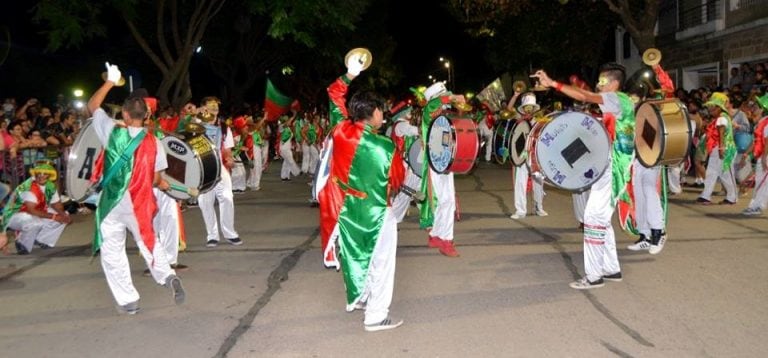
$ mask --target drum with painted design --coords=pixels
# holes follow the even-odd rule
[[[532,129],[531,124],[525,120],[516,121],[511,133],[509,141],[510,155],[510,159],[513,164],[518,167],[526,164],[527,154],[526,150],[527,146],[527,138]]]
[[[94,173],[96,160],[103,150],[103,146],[99,140],[91,121],[89,119],[83,126],[79,134],[70,149],[69,155],[67,159],[66,182],[66,187],[67,195],[73,200],[78,201],[82,201],[86,199],[92,194],[91,188],[95,181],[91,179]]]
[[[163,174],[163,179],[174,185],[191,188],[197,188],[201,194],[212,189],[220,180],[221,172],[221,160],[219,152],[204,135],[194,135],[183,139],[172,136],[167,136],[160,141],[166,153],[168,167]],[[167,195],[180,200],[185,200],[191,198],[189,194],[175,189],[167,190]]]
[[[450,118],[442,114],[431,122],[426,142],[427,148],[427,155],[430,166],[434,171],[442,174],[450,172],[464,174],[470,171],[473,167],[479,151],[479,143],[477,127],[473,119],[456,117]]]
[[[635,145],[637,158],[642,165],[649,168],[659,165],[675,166],[685,159],[690,148],[692,131],[686,107],[678,99],[667,99],[663,100],[652,100],[643,102],[637,107],[636,114]]]
[[[421,140],[415,140],[411,145],[408,150],[408,154],[405,159],[407,163],[415,175],[421,178],[423,169],[424,161],[424,157],[422,149],[422,145]]]

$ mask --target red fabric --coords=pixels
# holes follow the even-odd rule
[[[159,119],[159,125],[161,129],[167,132],[175,132],[178,126],[178,124],[180,120],[180,116],[176,116]]]
[[[673,98],[675,89],[672,81],[666,71],[664,71],[660,65],[652,67],[656,75],[657,79],[661,86],[661,88],[665,98]]]
[[[483,102],[482,105],[483,109],[485,113],[485,118],[486,124],[489,128],[493,129],[493,127],[495,123],[493,112],[489,106],[488,107],[487,103]]]
[[[36,181],[32,181],[30,187],[30,191],[35,197],[37,201],[35,208],[38,211],[47,212],[47,208],[48,210],[46,199],[43,191]],[[27,210],[26,205],[23,205],[20,210],[20,212],[26,212]]]
[[[105,151],[102,149],[98,155],[94,163],[91,176],[90,181],[93,184],[97,183],[101,178],[103,174],[104,165],[104,161]]]
[[[396,136],[396,129],[397,125],[401,123],[403,121],[397,121],[392,128],[391,134],[390,136],[395,145],[396,149],[396,153],[401,154],[405,152],[405,138],[400,136]]]
[[[150,115],[152,115],[156,113],[157,107],[157,98],[151,97],[145,97],[143,98],[149,109]]]
[[[603,123],[610,137],[612,143],[615,139],[615,125],[616,119],[614,114],[610,113],[603,113]]]
[[[353,159],[366,125],[361,122],[354,123],[348,119],[338,123],[333,132],[333,152],[330,165],[330,175],[327,183],[318,195],[318,199],[320,206],[320,228],[322,252],[325,252],[327,246],[334,227],[338,221],[339,215],[345,198],[345,194],[341,187],[334,181],[338,180],[347,184]]]
[[[157,210],[157,206],[152,189],[153,187],[155,162],[157,151],[156,139],[152,134],[147,134],[134,153],[134,164],[128,188],[128,193],[130,194],[136,219],[139,226],[139,231],[143,242],[150,252],[153,252],[155,241],[155,234],[152,223],[153,218]]]
[[[768,115],[759,122],[754,132],[754,157],[759,158],[763,154],[765,147],[765,139],[763,135],[764,130],[768,122]]]
[[[346,106],[346,99],[345,97],[348,90],[348,85],[339,76],[327,89],[327,91],[330,99],[340,112],[342,116],[342,120],[348,118],[348,112]]]
[[[404,182],[405,178],[405,170],[404,162],[402,156],[399,151],[395,150],[390,168],[389,175],[389,184],[388,193],[387,197],[390,198],[389,206],[391,203],[391,198],[394,198],[395,194],[399,192]]]
[[[720,134],[717,126],[716,125],[717,120],[715,119],[708,125],[706,129],[707,141],[706,145],[707,153],[710,153],[714,148],[719,146],[720,142]]]

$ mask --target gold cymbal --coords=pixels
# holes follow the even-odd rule
[[[125,85],[126,81],[125,78],[121,76],[117,83],[114,85],[118,87]],[[102,80],[107,81],[108,74],[107,72],[103,72],[101,75]]]
[[[533,87],[532,86],[531,91],[539,92],[544,91],[550,90],[548,89],[550,88],[546,87],[539,85],[538,85]]]
[[[344,62],[348,67],[350,57],[356,54],[361,55],[361,59],[363,62],[363,66],[362,70],[366,70],[370,66],[372,62],[372,55],[370,51],[366,48],[355,48],[349,51],[345,56]]]
[[[645,50],[642,56],[642,59],[643,63],[649,66],[653,66],[658,64],[661,60],[661,54],[659,50],[655,48],[650,48],[646,50]]]

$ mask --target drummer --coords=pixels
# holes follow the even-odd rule
[[[575,100],[598,104],[603,114],[603,119],[612,142],[611,160],[608,164],[605,173],[591,186],[591,192],[586,205],[584,217],[584,253],[585,277],[573,282],[569,286],[575,289],[590,289],[604,286],[605,281],[622,281],[622,275],[617,254],[614,230],[610,222],[619,197],[625,193],[630,176],[631,163],[634,155],[634,130],[635,126],[634,105],[627,95],[619,91],[625,79],[625,71],[623,66],[609,62],[601,67],[597,85],[598,93],[592,92],[552,80],[542,69],[531,76],[538,78],[541,85],[554,88],[558,91]]]
[[[413,107],[409,106],[404,103],[400,103],[400,106],[395,106],[391,111],[395,113],[392,118],[394,122],[391,137],[398,151],[404,159],[408,157],[412,145],[419,140],[419,128],[412,124],[413,118]],[[405,192],[401,191],[395,198],[392,204],[392,211],[398,223],[402,222],[413,197]],[[414,173],[414,168],[410,165],[416,165],[416,163],[408,163],[404,161],[404,166],[406,169],[406,174],[404,186],[411,188],[420,188],[421,184],[421,177]],[[420,158],[409,158],[410,161],[417,161],[420,159],[422,164],[424,157]]]
[[[529,178],[532,181],[535,215],[540,216],[548,216],[548,214],[543,208],[543,199],[545,194],[543,187],[543,175],[537,171],[529,174],[528,166],[524,164],[517,167],[513,165],[514,189],[514,193],[515,213],[510,216],[511,219],[518,220],[526,217],[527,211],[527,190]],[[533,92],[529,92],[522,95],[521,105],[517,107],[517,111],[521,116],[519,121],[525,121],[532,122],[534,113],[540,110],[540,106],[536,102],[536,97]],[[514,108],[514,101],[510,101],[507,108]],[[515,99],[520,93],[516,91],[514,97]]]

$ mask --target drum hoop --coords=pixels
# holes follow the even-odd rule
[[[85,191],[85,196],[81,198],[76,198],[72,196],[71,191],[71,185],[73,185],[71,178],[75,171],[80,170],[76,166],[70,165],[70,161],[75,159],[72,158],[82,153],[77,153],[71,149],[67,157],[67,167],[65,175],[65,179],[67,195],[73,200],[79,202],[84,200],[88,198],[89,189],[95,185],[94,183],[91,183]],[[82,127],[76,139],[71,148],[78,148],[79,150],[79,145],[84,141],[86,136],[84,136],[85,131],[89,129],[92,124],[92,118],[89,118]],[[101,147],[103,151],[103,144]]]
[[[195,160],[198,164],[199,177],[201,181],[200,186],[198,189],[200,194],[206,193],[214,188],[221,180],[221,164],[222,166],[221,156],[218,150],[214,147],[212,142],[208,138],[204,137],[202,138],[207,141],[211,147],[212,152],[214,156],[214,161],[219,164],[215,169],[217,173],[216,178],[203,186],[203,181],[206,177],[204,169],[207,168],[203,165],[203,161],[201,157],[197,155],[194,156]],[[173,198],[179,200],[186,200],[192,197],[186,193],[181,193],[174,190],[168,190],[166,193]],[[161,139],[161,143],[167,138],[174,139],[182,143],[191,153],[195,153],[191,145],[184,139],[173,136],[167,136]]]
[[[526,164],[526,160],[524,160],[518,165],[513,158],[512,154],[513,142],[513,138],[515,134],[515,130],[517,129],[518,125],[522,125],[524,122],[528,127],[528,136],[531,132],[533,127],[527,120],[522,120],[516,122],[513,126],[509,137],[510,155],[510,160],[513,165],[517,167],[522,166]],[[527,146],[527,135],[526,137],[526,148]]]
[[[448,168],[449,169],[453,164],[456,152],[456,147],[457,146],[453,145],[451,149],[452,151],[450,160],[447,166],[445,171],[440,171],[436,169],[432,163],[431,157],[429,154],[429,146],[427,141],[425,153],[428,157],[424,159],[429,162],[429,166],[436,172],[440,174],[445,174],[449,172]],[[432,130],[434,127],[434,122],[441,117],[445,117],[450,125],[451,135],[453,142],[455,145],[456,140],[456,136],[455,129],[453,126],[453,122],[450,117],[445,115],[441,115],[436,117],[430,125],[427,135],[427,140],[431,137]]]
[[[637,149],[635,149],[637,158],[641,165],[647,168],[651,168],[657,166],[664,154],[666,150],[666,140],[660,140],[660,155],[656,159],[654,163],[648,163],[637,153]],[[662,136],[666,136],[667,133],[666,126],[663,120],[659,120],[659,132]],[[649,103],[649,105],[653,111],[657,118],[663,118],[659,109],[657,106],[654,106]],[[649,102],[642,102],[638,108]]]
[[[496,131],[500,129],[503,125],[503,132],[501,136],[502,146],[508,136],[507,133],[511,131],[507,128],[510,122],[509,120],[505,120],[499,124],[498,128],[494,132],[492,138],[492,142],[491,144],[493,149],[492,154],[494,159],[497,163],[502,165],[506,163],[507,159],[500,158],[495,149],[496,145],[496,137],[497,139]],[[514,125],[511,127],[514,128]]]

